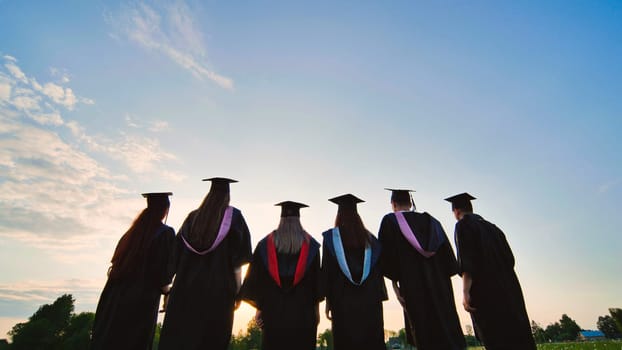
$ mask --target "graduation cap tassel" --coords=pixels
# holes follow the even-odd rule
[[[416,210],[416,206],[411,193],[409,193],[411,202],[412,204],[412,211],[415,211]]]

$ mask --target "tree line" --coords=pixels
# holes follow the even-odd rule
[[[75,313],[74,306],[75,300],[71,294],[65,294],[56,299],[52,304],[44,304],[25,322],[16,324],[8,333],[12,340],[10,344],[0,345],[0,350],[79,350],[88,349],[92,327],[95,316],[92,312]],[[537,343],[572,341],[577,340],[581,327],[567,315],[563,314],[560,320],[544,328],[532,320],[532,332]],[[233,335],[229,346],[229,350],[240,350],[261,349],[261,329],[252,319],[248,324],[246,330]],[[600,316],[597,322],[597,327],[608,339],[617,339],[622,338],[622,309],[611,308],[608,315]],[[329,328],[318,334],[317,343],[319,349],[326,350],[333,349],[332,333]],[[398,332],[388,332],[389,342],[398,342],[406,346],[406,331],[402,329]],[[465,337],[468,345],[479,345],[469,325]],[[158,323],[155,335],[153,349],[157,349],[160,327]]]

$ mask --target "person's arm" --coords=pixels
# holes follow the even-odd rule
[[[473,282],[471,274],[467,272],[463,272],[462,276],[463,282],[463,305],[464,309],[468,312],[473,312],[477,310],[471,305],[471,300],[470,291],[472,286],[472,282]]]
[[[315,315],[316,317],[316,327],[319,323],[320,319],[320,310],[319,303],[316,303]]]
[[[254,320],[256,324],[259,328],[263,329],[263,321],[261,313],[261,310],[257,309],[256,312],[255,317],[254,315]]]
[[[401,291],[397,281],[392,281],[392,285],[398,301],[402,307],[405,307],[405,300],[401,294]]]
[[[161,287],[161,292],[163,295],[162,309],[158,312],[166,312],[167,305],[168,303],[171,286],[172,285],[168,284]]]
[[[396,282],[400,277],[400,268],[398,251],[397,247],[397,243],[395,240],[395,236],[396,232],[393,231],[397,228],[392,223],[390,217],[386,215],[381,222],[378,234],[378,239],[382,247],[382,253],[380,257],[380,266],[382,275]]]
[[[332,318],[330,306],[328,299],[326,300],[325,309],[325,314],[327,319],[332,321]]]
[[[236,294],[237,296],[240,291],[242,283],[241,268],[241,267],[238,267],[234,269],[234,276],[236,284]],[[241,303],[241,299],[240,299],[236,297],[234,307],[234,309],[238,309]]]
[[[234,273],[236,285],[236,294],[239,293],[241,287],[242,281],[241,271],[241,267],[236,267],[238,268],[234,269]]]

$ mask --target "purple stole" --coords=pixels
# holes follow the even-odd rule
[[[437,252],[430,252],[423,249],[420,244],[406,220],[402,212],[399,211],[394,213],[397,219],[401,232],[404,237],[410,244],[412,246],[422,255],[427,258],[432,257]]]
[[[182,234],[181,236],[183,241],[186,247],[191,251],[199,255],[204,255],[209,253],[216,249],[229,232],[231,226],[233,210],[233,206],[228,206],[225,211],[223,217],[217,236],[211,247],[209,249],[202,251],[198,251],[193,248],[186,240]]]

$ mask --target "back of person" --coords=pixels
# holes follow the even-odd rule
[[[473,212],[471,201],[476,198],[466,192],[446,199],[452,203],[452,210],[457,220],[455,232],[455,237],[458,254],[459,267],[463,280],[464,307],[471,315],[477,337],[484,343],[487,349],[536,349],[529,322],[519,281],[514,271],[514,257],[504,234],[498,227]]]
[[[257,309],[256,318],[262,326],[262,350],[280,349],[315,349],[317,325],[319,321],[318,307],[321,297],[319,279],[320,265],[319,244],[301,227],[299,209],[307,206],[300,203],[288,201],[277,204],[282,207],[279,227],[258,243],[249,266],[239,297]]]
[[[168,193],[144,194],[148,199],[148,208],[141,213],[127,233],[121,238],[113,256],[108,280],[99,301],[94,322],[92,339],[90,349],[150,349],[152,345],[161,293],[165,293],[172,278],[167,268],[174,243],[174,230],[160,222],[168,211]]]
[[[356,210],[356,204],[364,201],[350,194],[346,194],[329,200],[339,205],[335,227],[323,233],[322,283],[326,302],[326,317],[332,320],[332,329],[335,349],[385,349],[384,338],[383,309],[382,302],[387,299],[386,289],[379,265],[381,250],[379,242],[364,226]]]
[[[227,349],[230,340],[235,306],[235,298],[241,282],[240,267],[249,261],[251,252],[249,231],[241,212],[236,208],[229,206],[229,183],[235,180],[213,177],[210,191],[199,208],[188,215],[177,235],[174,263],[172,269],[175,273],[175,279],[167,307],[158,349]]]
[[[381,223],[378,236],[383,248],[382,261],[383,274],[393,281],[393,286],[397,296],[404,309],[405,327],[410,343],[417,346],[418,350],[455,350],[467,348],[466,346],[455,307],[451,276],[457,273],[457,263],[448,239],[438,220],[426,213],[418,213],[410,210],[414,203],[407,190],[391,190],[393,212],[384,216]]]

